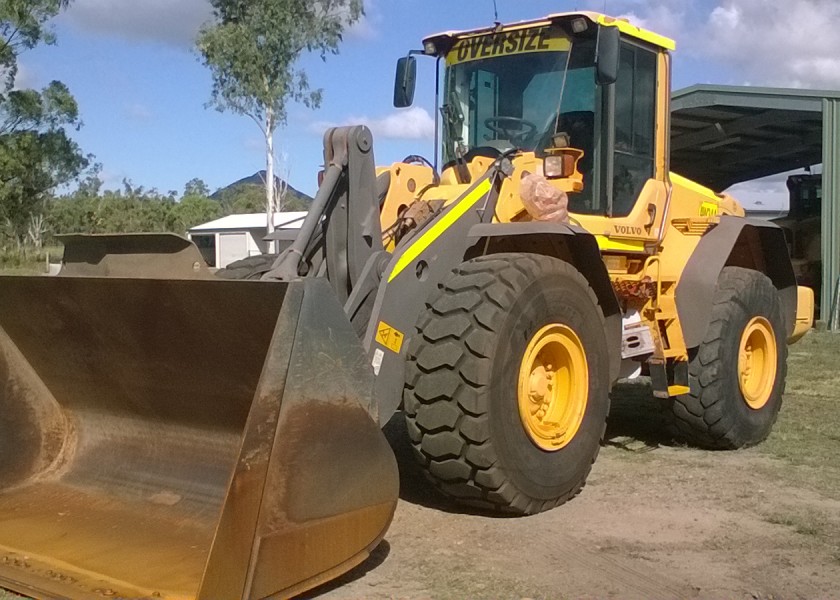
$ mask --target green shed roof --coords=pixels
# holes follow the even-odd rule
[[[822,162],[823,126],[823,102],[825,98],[840,99],[840,91],[787,89],[744,86],[697,85],[674,92],[672,98],[671,143],[671,170],[719,191],[737,183],[816,164]]]

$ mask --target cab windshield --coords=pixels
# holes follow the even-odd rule
[[[593,126],[595,110],[595,88],[592,44],[587,41],[573,42],[558,31],[542,29],[488,35],[459,41],[447,55],[442,111],[444,163],[449,163],[470,153],[485,148],[499,151],[514,148],[529,151],[540,151],[552,146],[555,132],[569,133],[571,145],[590,152],[593,145]]]

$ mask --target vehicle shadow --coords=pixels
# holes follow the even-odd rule
[[[335,579],[295,597],[299,600],[312,598],[316,598],[359,579],[378,567],[385,561],[390,553],[390,545],[386,540],[382,540],[371,552],[368,558],[354,568]]]
[[[611,394],[611,407],[607,422],[604,444],[633,452],[649,451],[663,445],[670,445],[674,442],[668,426],[667,412],[662,400],[655,398],[647,378],[641,378],[638,382],[616,384]],[[474,508],[462,506],[444,496],[429,482],[415,459],[405,424],[404,414],[399,410],[383,429],[385,435],[397,459],[400,479],[400,499],[410,503],[454,514],[466,514],[502,518],[509,517]]]
[[[611,402],[604,442],[608,446],[615,446],[630,451],[643,451],[674,444],[674,437],[670,422],[667,401],[654,397],[648,377],[641,377],[631,382],[623,382],[615,385],[610,395]]]

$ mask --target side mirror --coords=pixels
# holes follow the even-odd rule
[[[416,78],[416,60],[414,56],[407,56],[399,59],[397,63],[394,90],[393,104],[397,108],[402,108],[410,106],[413,102],[415,92]]]
[[[600,25],[598,29],[596,51],[596,83],[599,85],[608,85],[614,83],[617,79],[619,67],[620,49],[620,32],[618,27]]]

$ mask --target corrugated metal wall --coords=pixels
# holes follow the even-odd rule
[[[821,229],[823,282],[820,302],[821,308],[820,319],[834,325],[833,330],[839,329],[837,319],[832,319],[830,311],[838,309],[834,304],[840,272],[840,100],[825,98],[823,102],[823,132],[822,225]]]

